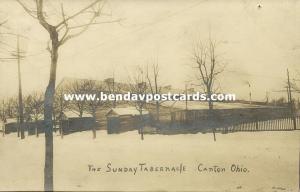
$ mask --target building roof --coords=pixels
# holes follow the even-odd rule
[[[269,108],[274,106],[261,105],[257,105],[240,103],[228,103],[218,102],[214,102],[213,105],[214,105],[214,109],[232,109],[251,108]],[[187,104],[187,108],[190,110],[197,110],[208,109],[208,104],[207,102],[195,101],[188,101]],[[186,102],[184,101],[167,101],[160,104],[163,106],[172,108],[177,109],[186,109]]]
[[[44,114],[38,114],[37,117],[38,122],[39,121],[44,120]],[[34,122],[35,119],[34,115],[31,115],[31,120],[33,120]]]
[[[65,111],[64,114],[65,117],[68,118],[79,118],[79,112],[75,111],[77,112],[73,111]],[[82,117],[94,117],[92,115],[87,113],[83,112]]]
[[[122,108],[114,108],[110,109],[106,115],[106,116],[111,115],[123,116],[124,115],[131,115],[133,116],[140,115],[140,112],[134,107],[124,107]],[[143,109],[142,114],[145,115],[149,114],[149,112],[147,110]]]
[[[17,123],[18,122],[16,118],[7,118],[6,120],[6,124],[11,123]]]

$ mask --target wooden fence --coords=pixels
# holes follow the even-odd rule
[[[298,129],[300,129],[300,116],[298,116],[294,118],[292,117],[286,117],[277,119],[267,120],[263,120],[252,122],[239,123],[239,124],[232,125],[216,128],[216,132],[221,132],[225,133],[232,132],[240,132],[240,131],[244,132],[263,131],[288,131]],[[296,127],[294,126],[294,120],[296,124]]]
[[[217,132],[227,133],[230,132],[247,131],[251,132],[256,131],[286,131],[291,130],[300,129],[300,116],[293,117],[292,115],[288,113],[286,109],[264,109],[262,110],[248,109],[238,111],[228,110],[226,111],[216,110],[209,114],[208,111],[191,110],[189,111],[178,111],[171,113],[171,119],[169,128],[170,132],[173,128],[174,132],[180,129],[181,132],[210,132],[214,130]],[[273,113],[267,113],[271,111]]]

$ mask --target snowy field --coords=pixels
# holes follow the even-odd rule
[[[172,191],[278,191],[289,191],[296,192],[299,188],[299,159],[300,131],[235,133],[229,134],[217,134],[217,142],[214,142],[212,134],[164,135],[145,135],[145,140],[141,141],[136,131],[129,132],[117,135],[107,135],[105,131],[98,131],[96,140],[92,140],[92,132],[83,132],[66,136],[62,139],[58,136],[54,136],[54,190],[111,190],[134,191],[147,190]],[[37,138],[31,135],[24,140],[17,139],[15,134],[10,134],[0,138],[0,190],[43,190],[44,140],[44,135]],[[144,163],[148,166],[159,167],[183,165],[185,170],[181,172],[167,171],[141,171],[138,163]],[[107,172],[109,162],[112,167],[121,167],[123,172]],[[212,167],[216,165],[222,172],[205,171],[205,167]],[[245,172],[231,172],[232,164],[239,166]],[[89,165],[90,165],[101,171],[89,171]],[[135,166],[137,170],[136,174],[127,170],[134,170]]]

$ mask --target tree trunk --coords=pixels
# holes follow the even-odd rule
[[[35,127],[36,137],[39,137],[38,127],[37,123],[37,119],[35,122]]]
[[[144,127],[143,116],[141,110],[140,113],[140,122],[141,120],[140,124],[140,128],[141,140],[144,140],[143,125]]]
[[[157,124],[159,122],[160,118],[159,116],[160,106],[158,101],[156,101],[156,118]]]
[[[95,128],[96,125],[94,123],[93,128],[93,139],[96,139],[96,126]]]
[[[215,132],[216,132],[214,121],[213,110],[213,102],[211,100],[211,94],[209,91],[208,96],[209,101],[208,99],[209,111],[209,119],[211,126],[212,124],[212,129],[213,133],[214,141],[216,141],[216,136]]]
[[[17,118],[18,125],[17,130],[17,137],[20,137],[20,124],[21,126],[20,121],[19,115]]]
[[[55,89],[54,88],[54,83],[56,82],[50,81],[45,93],[45,101],[44,105],[45,109],[44,111],[45,127],[45,158],[44,179],[44,185],[45,191],[53,191],[53,134],[52,132],[53,128],[52,115],[53,105],[52,107],[53,101],[53,97]]]
[[[212,110],[213,108],[213,101],[211,99],[211,95],[212,95],[209,91],[207,95],[208,95],[208,104],[209,110]]]
[[[59,121],[59,122],[60,133],[62,140],[64,135],[63,128],[63,122],[61,118]]]
[[[51,59],[50,76],[49,83],[46,90],[45,94],[44,107],[45,132],[45,157],[44,178],[44,190],[47,191],[53,191],[53,123],[52,119],[55,88],[56,75],[56,71],[58,56],[58,40],[54,38],[53,40],[53,37],[58,37],[52,34],[52,41]]]
[[[62,111],[64,110],[60,109],[61,111],[59,117],[59,132],[62,140],[64,135],[63,128],[63,117],[62,119],[63,115],[63,112]]]
[[[5,123],[3,123],[2,131],[3,133],[3,138],[5,135]]]

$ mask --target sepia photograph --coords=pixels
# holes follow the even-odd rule
[[[225,192],[300,192],[300,0],[295,0],[0,0],[0,191],[176,191]]]

